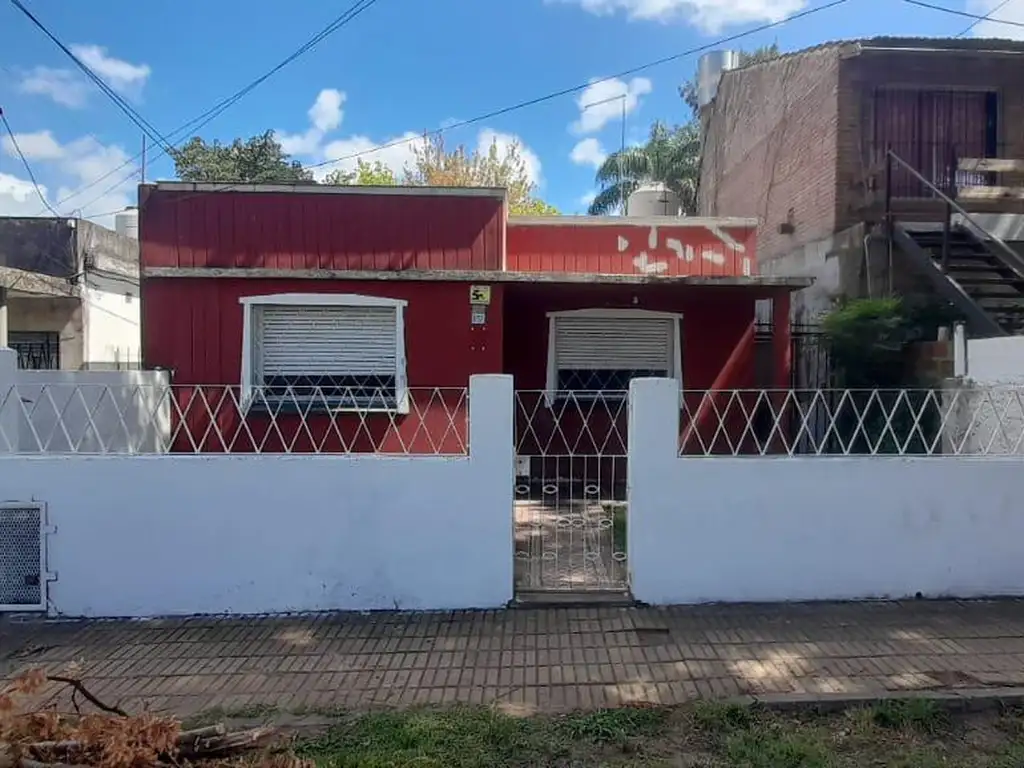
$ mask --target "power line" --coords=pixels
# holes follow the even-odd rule
[[[122,112],[157,144],[168,145],[167,140],[147,121],[85,64],[19,0],[9,0],[20,11],[56,45],[80,69],[97,85],[104,94],[108,96]]]
[[[793,15],[781,20],[764,24],[743,32],[720,38],[712,42],[626,69],[617,73],[562,89],[482,114],[472,118],[455,122],[417,136],[399,139],[341,157],[306,166],[306,170],[318,168],[354,159],[432,136],[438,136],[448,131],[461,128],[582,91],[595,84],[628,77],[643,71],[711,50],[730,43],[842,5],[849,0],[833,0],[825,4]],[[177,203],[202,195],[228,191],[247,182],[234,182],[222,186],[215,192],[199,192],[178,198]]]
[[[223,99],[205,112],[172,131],[169,135],[173,137],[198,130],[218,117],[268,79],[313,48],[329,36],[352,21],[360,14],[375,4],[379,0],[356,0],[347,10],[334,19],[296,50],[264,74],[230,96]],[[56,203],[59,205],[75,197],[92,188],[143,156],[140,152],[129,160]],[[80,207],[86,207],[128,181],[137,172],[133,170],[131,174],[113,184],[88,203]],[[168,152],[165,148],[161,153],[156,154],[145,163],[143,169]],[[179,143],[181,139],[176,139],[174,147]]]
[[[15,134],[12,129],[2,108],[0,108],[0,119],[8,135],[17,154],[21,160],[38,197],[45,207],[58,218],[60,215],[48,202],[39,185],[29,162],[20,147]]]
[[[949,14],[972,19],[977,23],[984,21],[989,21],[1019,27],[1024,27],[1024,22],[992,18],[990,14],[986,15],[975,14],[965,11],[961,11],[937,5],[921,0],[902,0],[903,2],[920,7],[943,12]]]
[[[980,19],[974,21],[954,37],[962,37],[973,30],[974,28],[984,20],[991,20],[991,16],[1000,10],[1008,4],[1011,0],[1001,0],[1003,1],[993,8]]]

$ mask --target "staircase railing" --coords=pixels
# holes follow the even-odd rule
[[[886,150],[885,183],[885,218],[887,242],[890,258],[892,254],[894,217],[892,206],[893,171],[894,163],[908,172],[945,203],[941,262],[942,270],[947,271],[950,248],[950,236],[953,212],[958,213],[977,234],[981,234],[980,240],[987,248],[987,241],[991,241],[1001,253],[995,254],[1011,269],[1024,279],[1024,259],[995,234],[984,227],[953,199],[956,195],[956,175],[958,168],[958,162],[955,151],[951,152],[950,163],[947,173],[949,184],[948,194],[899,156],[891,148]]]

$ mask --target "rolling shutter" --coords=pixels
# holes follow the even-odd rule
[[[397,352],[398,315],[393,307],[331,306],[316,307],[266,306],[261,308],[259,362],[263,376],[331,375],[336,376],[395,376],[398,367]]]
[[[581,317],[564,316],[555,318],[555,366],[557,370],[640,370],[663,371],[670,376],[673,370],[673,336],[674,322],[671,318],[653,317]]]

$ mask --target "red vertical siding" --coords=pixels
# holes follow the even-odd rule
[[[312,269],[395,270],[496,270],[501,268],[505,221],[500,197],[433,194],[377,194],[365,192],[190,192],[144,187],[141,208],[141,258],[143,267]]]
[[[734,276],[757,274],[755,227],[720,227],[717,232],[704,226],[632,225],[615,225],[591,223],[541,224],[518,223],[513,220],[508,226],[507,267],[508,271],[619,274],[655,274],[669,276]]]
[[[487,325],[475,326],[470,323],[469,287],[467,283],[153,278],[145,278],[143,309],[145,365],[171,369],[180,411],[186,415],[186,429],[179,429],[175,449],[243,452],[249,450],[333,451],[358,450],[385,452],[451,452],[458,443],[467,444],[465,405],[459,390],[467,387],[471,374],[502,372],[503,285],[493,285]],[[242,424],[237,405],[242,353],[242,296],[292,292],[359,293],[407,300],[405,330],[408,381],[413,397],[412,413],[393,422],[390,416],[343,417],[335,427],[327,417],[310,417],[305,427],[298,417],[277,416],[275,432],[268,417],[252,413]],[[208,429],[214,420],[220,430]],[[442,393],[433,388],[450,388]]]

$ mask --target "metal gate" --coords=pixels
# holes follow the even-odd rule
[[[629,588],[626,554],[627,518],[626,469],[627,462],[626,391],[574,392],[520,391],[515,392],[515,584],[517,592],[627,592]]]
[[[37,502],[0,504],[0,611],[19,611],[42,610],[46,608],[45,537],[47,531],[45,523],[45,506]]]

